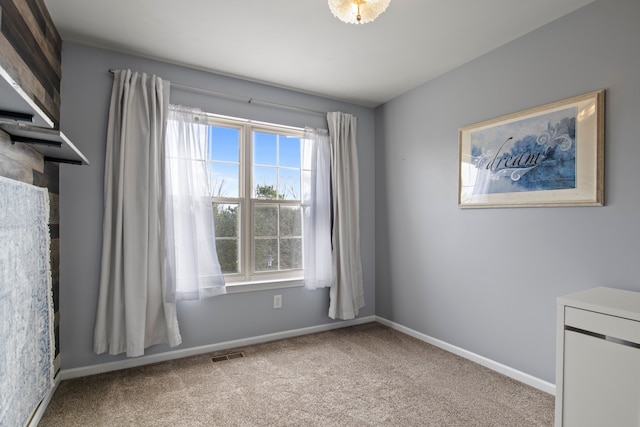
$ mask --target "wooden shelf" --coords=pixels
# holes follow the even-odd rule
[[[0,66],[0,110],[3,111],[24,116],[23,120],[32,125],[49,128],[53,128],[54,123],[32,99],[22,90],[17,82]],[[15,123],[16,119],[0,115],[0,122],[8,122]],[[31,119],[24,119],[27,117],[31,117]]]
[[[1,123],[0,128],[10,135],[12,143],[25,143],[32,144],[35,149],[42,153],[47,161],[76,164],[80,165],[83,164],[88,165],[89,161],[61,131],[42,127],[22,124],[17,124]]]
[[[89,164],[88,160],[63,133],[58,130],[53,129],[54,123],[9,74],[4,68],[0,66],[0,128],[10,135],[12,143],[28,143],[45,156],[45,160],[64,163],[79,164]]]

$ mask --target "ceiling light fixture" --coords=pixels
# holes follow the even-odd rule
[[[328,0],[329,7],[334,16],[346,23],[361,24],[372,22],[382,13],[386,10],[391,0]]]

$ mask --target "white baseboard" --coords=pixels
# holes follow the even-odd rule
[[[263,335],[253,337],[214,344],[167,352],[96,365],[70,369],[65,369],[61,370],[59,376],[61,380],[64,380],[113,371],[182,358],[202,354],[272,341],[342,328],[376,321],[376,316],[369,316],[346,321],[341,321],[309,327]]]
[[[472,361],[497,372],[549,394],[555,395],[556,389],[555,385],[525,373],[469,351],[429,336],[411,329],[378,316],[376,316],[376,321],[398,331],[435,346],[444,350]]]

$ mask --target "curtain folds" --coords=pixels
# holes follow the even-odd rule
[[[107,351],[111,354],[125,353],[129,357],[144,355],[144,349],[152,345],[164,343],[173,347],[181,343],[175,304],[165,302],[164,247],[163,229],[165,224],[163,191],[164,179],[164,142],[168,108],[170,83],[154,76],[122,70],[115,72],[110,105],[105,162],[103,237],[99,298],[94,335],[94,351],[99,354]]]
[[[357,118],[352,115],[340,112],[328,112],[327,117],[331,146],[331,178],[333,205],[333,229],[332,234],[333,256],[333,264],[335,269],[336,279],[330,290],[330,298],[329,317],[347,320],[355,318],[358,314],[359,310],[365,306],[363,280],[360,250],[359,219],[359,186],[356,138]]]
[[[313,289],[331,287],[334,282],[335,274],[332,257],[331,242],[331,190],[330,173],[331,151],[329,137],[326,130],[306,128],[302,148],[303,190],[303,204],[304,234],[303,238],[305,266],[304,273],[304,284],[307,289]]]
[[[199,111],[170,105],[166,147],[167,166],[166,171],[167,221],[166,251],[167,255],[167,297],[168,301],[202,299],[226,293],[225,283],[216,251],[211,181],[207,164],[208,136],[208,125],[200,122]]]

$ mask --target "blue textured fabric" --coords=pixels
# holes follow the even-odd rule
[[[53,308],[51,290],[50,258],[49,254],[50,242],[48,225],[49,215],[48,193],[45,189],[0,177],[0,397],[0,426],[24,426],[39,404],[53,386],[53,360],[54,352],[53,329]]]

